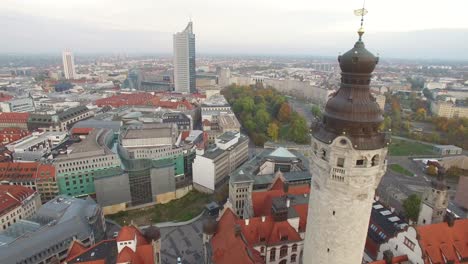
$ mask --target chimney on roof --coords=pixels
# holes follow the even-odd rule
[[[385,262],[385,264],[392,264],[394,255],[393,256],[393,252],[389,250],[387,250],[383,252],[383,259]]]
[[[448,225],[449,227],[453,227],[455,222],[455,218],[454,214],[450,212],[451,213],[446,213],[445,217],[445,221]]]
[[[238,224],[237,223],[234,227],[234,233],[236,237],[239,237],[241,234],[241,226]]]
[[[266,218],[266,216],[262,216],[261,218],[262,222],[265,222]]]
[[[245,220],[245,225],[248,226],[249,224],[249,220],[247,217]]]
[[[290,206],[290,202],[291,202],[290,198],[286,198],[286,207],[289,208]]]

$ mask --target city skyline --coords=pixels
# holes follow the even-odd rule
[[[55,52],[70,48],[77,53],[106,52],[129,52],[170,53],[172,49],[171,37],[191,16],[197,23],[197,49],[200,53],[215,54],[261,54],[335,56],[337,53],[346,51],[345,40],[350,38],[359,26],[357,20],[351,15],[353,10],[363,6],[361,1],[351,1],[337,5],[336,1],[317,4],[300,1],[284,4],[275,1],[267,5],[260,0],[248,5],[236,4],[217,4],[207,0],[202,3],[182,5],[180,0],[173,3],[163,3],[157,6],[147,1],[139,1],[132,5],[119,2],[107,7],[105,3],[97,4],[87,1],[59,3],[51,0],[42,2],[40,6],[30,1],[5,1],[1,4],[4,23],[10,25],[9,29],[4,29],[4,36],[11,41],[0,45],[1,51],[8,52],[32,53]],[[468,22],[464,21],[462,11],[466,5],[463,1],[452,0],[450,5],[439,6],[434,3],[415,1],[406,4],[401,0],[389,2],[368,1],[367,6],[369,10],[366,26],[367,41],[385,58],[413,58],[468,59],[467,48],[463,45],[468,39]],[[52,43],[46,40],[55,35],[62,36]],[[155,11],[158,15],[158,19],[152,18]],[[210,6],[208,13],[202,6]],[[27,41],[28,37],[38,41]],[[450,6],[450,12],[443,11]],[[431,45],[421,45],[421,43],[431,43]],[[173,8],[180,5],[185,8]],[[424,12],[419,11],[424,5]]]

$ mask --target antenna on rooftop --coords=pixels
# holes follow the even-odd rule
[[[363,24],[364,26],[364,17],[368,12],[365,8],[365,0],[363,0],[363,7],[360,9],[354,10],[354,14],[361,17],[361,21],[359,30],[358,31],[359,37],[359,41],[363,40],[362,39],[362,35],[364,34],[365,31],[364,30]]]

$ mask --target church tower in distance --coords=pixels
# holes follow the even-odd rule
[[[353,48],[338,58],[341,70],[341,87],[326,104],[324,116],[322,122],[315,127],[311,144],[311,166],[312,177],[303,260],[303,264],[361,264],[365,245],[372,205],[374,200],[375,190],[386,170],[386,163],[387,147],[389,143],[388,137],[379,128],[383,120],[382,111],[370,91],[371,77],[379,59],[366,49],[362,37],[364,31],[362,27],[358,30],[359,38]],[[363,7],[361,16],[367,11]]]

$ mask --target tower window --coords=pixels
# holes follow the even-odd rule
[[[345,159],[343,158],[338,158],[337,161],[337,166],[343,168],[344,167],[344,163]]]
[[[335,211],[333,211],[333,216],[335,216]]]
[[[374,155],[371,162],[372,166],[376,166],[379,165],[379,161],[380,161],[379,155]]]
[[[356,166],[363,166],[364,164],[364,159],[358,159],[360,160],[356,160]]]
[[[327,153],[325,149],[322,149],[321,152],[321,158],[324,160],[328,159],[327,158]]]

